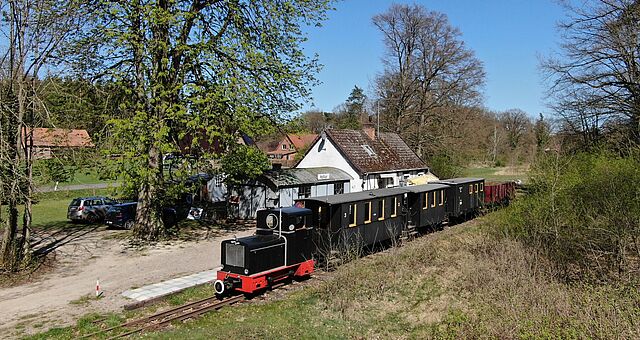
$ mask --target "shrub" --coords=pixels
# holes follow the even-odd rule
[[[529,195],[514,203],[510,208],[495,215],[502,234],[515,237],[544,252],[557,264],[566,278],[580,278],[603,279],[612,278],[629,279],[638,273],[640,266],[640,157],[621,158],[604,152],[594,154],[582,154],[569,156],[547,155],[539,159],[532,169]]]

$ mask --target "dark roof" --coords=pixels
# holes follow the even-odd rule
[[[273,184],[276,187],[281,187],[305,185],[310,184],[327,183],[343,181],[349,181],[353,178],[345,172],[339,169],[331,167],[319,167],[315,168],[302,168],[280,169],[269,170],[263,173],[262,177]]]
[[[450,184],[462,184],[472,182],[482,181],[485,179],[481,178],[453,178],[451,179],[445,179],[437,181],[435,181],[430,183]]]
[[[326,132],[327,137],[332,141],[347,160],[359,174],[370,173],[417,169],[427,169],[426,164],[409,147],[399,135],[395,133],[380,133],[379,138],[371,139],[364,130],[328,129]]]
[[[436,184],[431,183],[427,184],[402,187],[402,189],[404,189],[410,192],[416,193],[425,192],[446,188],[449,186],[445,184]]]
[[[350,202],[367,200],[376,198],[381,197],[386,197],[401,194],[403,194],[403,188],[386,188],[384,189],[379,189],[336,195],[316,197],[312,198],[300,199],[300,201],[313,201],[324,202],[330,204],[338,204]]]

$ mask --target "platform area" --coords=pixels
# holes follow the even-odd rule
[[[221,268],[217,268],[210,270],[201,272],[149,285],[134,289],[131,289],[123,292],[122,295],[127,298],[132,299],[134,303],[142,303],[175,293],[179,292],[188,288],[214,281],[216,278],[216,273]]]

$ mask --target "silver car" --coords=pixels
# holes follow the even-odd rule
[[[103,220],[109,207],[118,203],[118,202],[110,198],[104,197],[84,197],[73,199],[68,208],[67,218],[72,221],[83,221],[93,223]]]

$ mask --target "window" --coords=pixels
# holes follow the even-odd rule
[[[435,207],[436,205],[436,191],[434,191],[433,194],[433,199],[431,205],[431,207]]]
[[[392,214],[391,213],[390,217],[396,217],[397,215],[397,204],[398,206],[397,199],[398,201],[397,197],[394,197],[393,200],[394,201],[393,205]]]
[[[344,192],[344,184],[342,183],[335,183],[334,186],[334,193],[335,195],[339,194],[343,194]]]
[[[484,187],[484,183],[480,183],[480,191],[482,192]]]
[[[384,188],[393,187],[394,182],[393,178],[378,178],[378,188]]]
[[[473,184],[469,184],[469,194],[472,194],[473,192]]]
[[[376,153],[373,150],[370,146],[365,144],[366,145],[361,145],[361,146],[370,157],[377,157]]]
[[[439,206],[442,206],[444,203],[444,190],[440,190],[440,201]]]
[[[368,203],[365,203],[365,211],[364,217],[365,215],[365,220],[364,222],[365,224],[370,223],[372,219],[371,216],[371,202],[366,202]]]
[[[476,182],[475,187],[475,193],[478,193],[478,190],[479,186]]]
[[[286,144],[282,144],[281,148],[283,149],[281,150],[286,150],[287,145]]]
[[[294,145],[292,144],[290,144],[289,147],[290,150],[294,150]]]
[[[424,194],[423,209],[427,209],[428,207],[428,193],[426,193]]]
[[[349,227],[354,227],[357,225],[356,221],[357,213],[357,208],[356,204],[352,204],[350,205],[349,206],[349,223],[350,221]]]
[[[384,198],[378,201],[378,216],[379,214],[378,220],[384,220],[385,218],[385,200]]]
[[[300,186],[298,189],[298,198],[309,198],[311,195],[311,187],[309,186]]]

